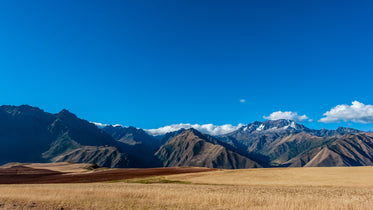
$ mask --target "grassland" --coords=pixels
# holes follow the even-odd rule
[[[185,174],[166,176],[169,179],[173,179],[183,181],[188,181],[193,183],[206,184],[244,185],[254,186],[252,185],[267,186],[323,186],[346,187],[373,187],[373,167],[368,166],[364,167],[316,167],[294,168],[268,168],[250,169],[228,170],[223,170],[190,174]]]
[[[223,170],[198,173],[134,179],[111,183],[62,184],[0,185],[0,207],[11,209],[125,209],[373,209],[373,167],[352,167],[350,168],[290,168],[231,170]]]

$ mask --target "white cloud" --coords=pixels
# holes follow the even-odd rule
[[[264,119],[271,120],[287,119],[296,121],[297,122],[301,122],[305,120],[310,119],[307,121],[312,121],[310,118],[305,115],[298,115],[297,112],[285,111],[286,112],[279,111],[271,113],[269,116],[263,116]]]
[[[362,123],[373,123],[373,105],[366,105],[362,103],[354,100],[350,106],[346,104],[338,105],[334,107],[330,110],[323,114],[325,117],[320,119],[319,122],[329,123],[336,122],[344,121],[346,122],[348,121]]]
[[[245,103],[247,101],[244,99],[240,99],[241,104],[242,103]]]
[[[220,135],[228,133],[234,131],[243,126],[245,125],[240,123],[236,126],[230,124],[220,125],[221,126],[210,124],[202,124],[204,125],[196,124],[185,124],[181,123],[179,124],[175,124],[166,126],[156,129],[150,129],[146,130],[148,133],[154,136],[166,134],[166,133],[176,131],[182,129],[186,129],[193,128],[203,133],[206,133],[212,135]]]
[[[112,124],[105,124],[97,122],[89,122],[95,124],[96,126],[100,128],[111,125]],[[114,127],[119,127],[117,126],[122,127],[123,127],[125,126],[118,124],[112,125]]]

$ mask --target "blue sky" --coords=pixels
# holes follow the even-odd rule
[[[367,105],[373,104],[372,84],[373,68],[373,3],[369,1],[165,1],[22,1],[6,0],[0,2],[0,104],[29,104],[54,113],[65,108],[90,121],[128,125],[145,128],[154,128],[177,123],[212,123],[216,125],[246,123],[261,119],[277,111],[289,111],[304,115],[314,121],[303,123],[312,128],[335,128],[339,126],[348,126],[373,131],[372,121],[356,122],[328,123],[318,122],[324,113],[341,104],[351,105],[354,100]],[[369,106],[363,114],[369,115]]]

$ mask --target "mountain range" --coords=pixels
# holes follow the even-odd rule
[[[183,129],[158,136],[151,136],[144,130],[139,128],[107,125],[99,128],[94,124],[82,119],[65,109],[55,114],[46,112],[36,107],[26,105],[18,106],[2,105],[0,109],[0,164],[11,162],[59,162],[64,161],[86,163],[93,163],[105,167],[129,167],[133,168],[162,167],[189,166],[232,169],[245,168],[272,167],[299,167],[362,166],[373,165],[373,133],[360,131],[355,129],[341,127],[335,130],[322,129],[318,130],[308,128],[303,125],[291,120],[269,120],[262,122],[256,121],[227,134],[216,136],[204,134],[194,129]]]

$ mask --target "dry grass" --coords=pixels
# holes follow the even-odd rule
[[[39,209],[46,209],[50,208],[57,209],[81,208],[88,209],[368,209],[373,206],[372,198],[373,194],[373,188],[352,188],[330,187],[285,187],[251,186],[197,185],[169,184],[141,184],[119,183],[94,183],[96,184],[20,185],[0,186],[1,202],[5,208],[12,208],[25,209],[33,207]]]
[[[126,179],[122,180],[108,181],[108,183],[116,183],[120,182],[131,183],[150,184],[163,183],[183,184],[191,184],[191,183],[187,181],[171,180],[164,178],[166,177],[158,176],[152,176],[150,177],[140,178]]]
[[[214,184],[241,185],[281,186],[318,186],[363,187],[373,187],[373,167],[370,166],[366,167],[331,167],[287,168],[275,168],[253,169],[227,170],[223,170],[191,174],[183,174],[166,176],[167,179],[174,179],[184,181],[188,181],[193,183]]]
[[[178,184],[168,183],[144,184],[139,178],[137,183],[126,183],[122,182],[114,183],[68,184],[20,185],[0,185],[0,207],[11,209],[101,209],[373,209],[373,185],[371,181],[373,172],[373,167],[359,167],[357,168],[323,168],[269,169],[231,170],[225,170],[200,174],[178,175],[168,176],[164,178],[147,178],[143,180],[169,180],[177,177],[184,181],[191,181],[192,184]],[[194,183],[211,183],[209,184],[193,184]],[[358,180],[352,180],[358,176],[360,176]]]

